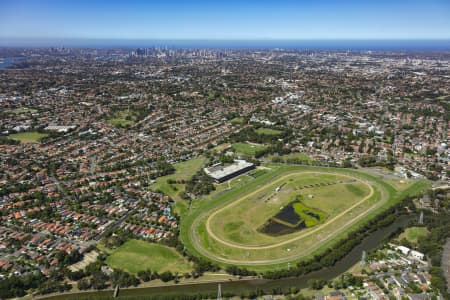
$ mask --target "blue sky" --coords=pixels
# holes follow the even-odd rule
[[[44,0],[0,0],[0,39],[54,38],[105,39],[450,39],[450,0],[411,0],[407,1],[383,0],[372,1],[366,0],[353,1],[307,0],[288,1],[284,0],[272,1],[234,1],[180,1],[176,0],[156,1],[75,0],[71,1],[63,0],[56,1]]]

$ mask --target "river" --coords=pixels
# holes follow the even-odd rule
[[[331,280],[350,269],[354,265],[359,262],[363,251],[367,251],[375,248],[389,236],[400,228],[407,226],[409,222],[413,220],[416,216],[411,215],[409,216],[400,216],[395,223],[380,229],[372,233],[367,237],[349,253],[340,260],[333,266],[329,268],[325,268],[302,276],[286,278],[276,280],[260,279],[241,280],[221,282],[222,293],[230,292],[237,294],[253,291],[257,289],[262,289],[269,292],[274,288],[287,288],[291,287],[306,288],[308,280],[313,279],[318,279]],[[185,294],[212,293],[217,292],[218,282],[210,282],[206,283],[186,284],[154,287],[122,289],[119,297],[132,296],[156,295],[161,294],[167,295],[174,294]],[[56,296],[45,298],[54,300],[89,297],[92,299],[100,299],[105,296],[112,296],[112,290],[106,291],[99,291]]]

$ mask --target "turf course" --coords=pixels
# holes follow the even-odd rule
[[[188,262],[174,249],[162,245],[150,243],[145,241],[131,239],[118,248],[111,251],[109,256],[107,257],[106,262],[110,267],[124,270],[132,273],[136,273],[148,269],[159,272],[169,271],[183,273],[192,271],[192,265]]]
[[[238,265],[260,270],[286,267],[285,263],[302,260],[324,250],[346,236],[350,231],[409,194],[418,193],[429,185],[424,181],[417,181],[404,191],[399,191],[377,177],[355,170],[318,167],[279,165],[265,165],[271,168],[268,172],[254,179],[244,186],[233,189],[209,201],[204,201],[182,219],[181,234],[183,242],[190,251],[223,265]],[[262,233],[258,229],[285,206],[292,202],[298,194],[302,196],[302,203],[308,207],[316,209],[327,215],[326,220],[295,232],[279,236],[273,236]],[[280,191],[275,190],[282,185]]]

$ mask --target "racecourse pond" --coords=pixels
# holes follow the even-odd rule
[[[306,288],[308,280],[313,279],[319,279],[330,280],[345,272],[361,260],[362,252],[375,248],[388,237],[399,229],[407,226],[417,216],[413,215],[404,215],[397,218],[395,222],[386,227],[377,230],[373,232],[368,236],[357,246],[349,253],[340,260],[332,267],[326,268],[297,277],[293,277],[274,280],[262,279],[252,279],[244,280],[224,281],[220,282],[223,293],[231,292],[237,294],[262,289],[266,291],[270,291],[274,288],[287,288],[291,287]],[[189,294],[208,293],[217,291],[218,282],[209,282],[207,283],[181,284],[176,285],[141,288],[122,289],[118,298],[130,296],[164,295],[179,294]],[[100,299],[104,297],[111,297],[113,293],[112,289],[104,291],[87,292],[70,294],[65,294],[44,298],[53,300],[66,299]]]

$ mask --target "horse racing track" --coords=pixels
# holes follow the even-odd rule
[[[405,189],[399,191],[379,178],[356,170],[318,167],[268,165],[269,171],[246,184],[231,190],[209,201],[205,201],[182,220],[181,237],[188,250],[195,255],[206,258],[222,265],[236,265],[261,270],[278,266],[285,267],[287,262],[294,262],[308,258],[332,246],[349,233],[407,195],[419,192],[424,187],[424,183],[419,181],[412,184]]]

